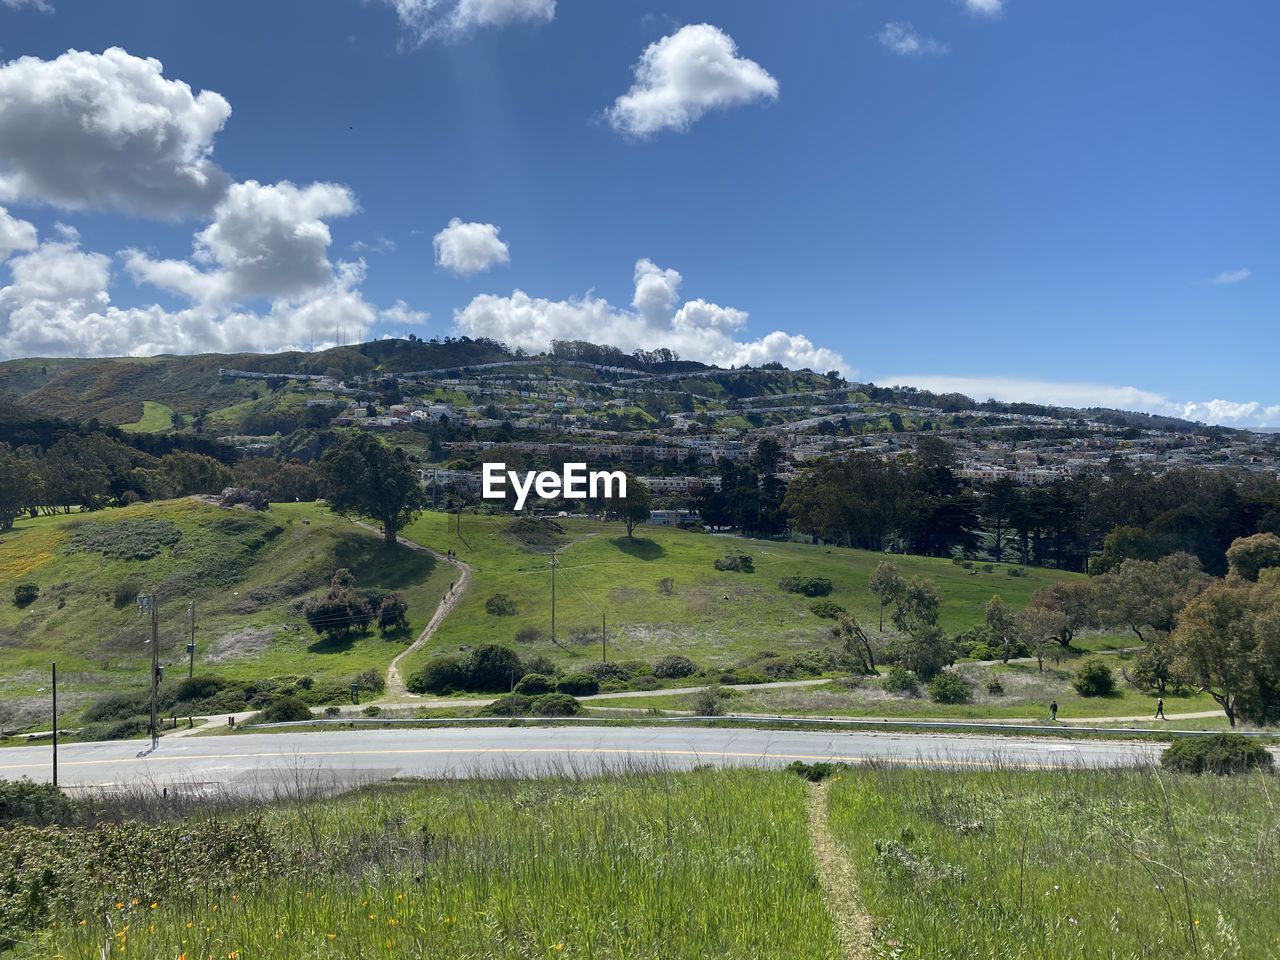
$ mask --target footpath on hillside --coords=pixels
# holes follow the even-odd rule
[[[807,809],[808,829],[817,872],[845,960],[869,960],[873,955],[874,926],[871,918],[864,908],[850,860],[830,831],[828,804],[829,782],[821,781],[808,786]]]

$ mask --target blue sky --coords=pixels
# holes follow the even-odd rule
[[[1280,426],[1276,357],[1280,58],[1274,54],[1280,7],[1266,0],[1213,4],[1173,0],[1073,3],[1039,0],[724,0],[660,6],[649,0],[224,0],[201,3],[0,0],[0,297],[0,356],[276,348],[392,334],[486,334],[534,348],[556,335],[674,348],[693,359],[837,367],[849,376],[1072,404],[1105,403],[1239,425]]]

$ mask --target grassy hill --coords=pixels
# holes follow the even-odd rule
[[[139,505],[96,513],[24,521],[0,539],[0,727],[26,727],[47,708],[48,662],[58,661],[61,700],[71,718],[88,701],[108,691],[146,687],[149,627],[134,609],[138,592],[154,591],[160,599],[160,648],[170,678],[186,677],[187,602],[197,603],[196,672],[236,681],[302,674],[320,681],[343,681],[368,668],[382,669],[425,626],[455,571],[424,554],[401,547],[387,551],[376,535],[311,504],[280,504],[263,513],[221,509],[192,499]],[[296,601],[325,587],[336,569],[346,567],[356,575],[356,588],[401,592],[409,603],[410,631],[391,640],[374,633],[337,642],[318,639],[303,619]],[[12,603],[16,584],[38,584],[40,598],[22,609]]]
[[[493,641],[514,646],[522,655],[545,654],[566,667],[600,658],[601,614],[607,616],[609,659],[654,659],[667,653],[682,653],[703,665],[730,665],[761,651],[789,652],[825,643],[831,623],[810,611],[811,599],[781,589],[779,579],[791,576],[823,576],[834,583],[829,599],[859,614],[866,626],[877,626],[878,606],[866,583],[884,554],[856,550],[738,539],[657,527],[638,527],[634,541],[627,538],[623,526],[584,520],[559,520],[564,533],[530,546],[510,535],[510,517],[463,517],[460,537],[450,516],[427,513],[405,532],[407,536],[441,551],[452,549],[475,569],[475,579],[467,595],[425,648],[409,659],[408,674],[430,656]],[[996,593],[1019,609],[1045,583],[1080,575],[1027,567],[1021,577],[1008,576],[1009,564],[974,573],[944,560],[905,556],[893,558],[905,575],[932,578],[943,595],[941,625],[949,631],[959,631],[980,622],[986,602]],[[717,572],[712,564],[729,549],[743,549],[754,557],[755,573]],[[560,547],[557,575],[557,645],[550,642],[550,549]],[[501,593],[515,601],[515,616],[497,616],[486,611],[486,600]],[[532,626],[545,634],[531,642],[515,642],[516,633]],[[672,580],[668,593],[661,581]]]

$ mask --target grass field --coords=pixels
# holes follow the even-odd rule
[[[141,418],[134,422],[121,425],[121,429],[127,432],[146,433],[158,433],[170,431],[173,427],[172,417],[174,412],[168,405],[154,401],[148,400],[143,402],[143,409]]]
[[[975,960],[1267,958],[1280,947],[1280,857],[1274,777],[1188,778],[1143,771],[942,771],[903,767],[857,767],[815,786],[787,772],[706,769],[686,773],[634,770],[585,780],[569,775],[388,785],[329,800],[226,807],[218,799],[128,798],[96,801],[54,828],[12,827],[0,854],[10,893],[0,905],[0,953],[15,960],[138,958],[145,960],[307,960],[400,957],[782,960],[881,958]],[[842,952],[840,934],[862,930],[861,939]]]
[[[0,543],[0,727],[22,729],[37,716],[46,722],[48,662],[58,661],[64,722],[74,722],[77,709],[95,694],[146,684],[149,629],[134,607],[133,596],[151,590],[160,598],[161,660],[185,677],[188,600],[197,601],[197,671],[234,680],[294,674],[343,679],[370,667],[382,669],[428,622],[455,571],[422,553],[399,546],[387,552],[376,535],[311,504],[280,504],[261,514],[224,510],[192,500],[137,505],[90,514],[23,520]],[[320,640],[309,629],[294,603],[326,585],[335,568],[351,568],[359,588],[401,591],[409,603],[410,632],[390,640],[374,633],[336,642]],[[22,610],[11,602],[14,586],[27,581],[39,585],[40,598]],[[99,548],[76,546],[87,535]]]
[[[654,659],[666,653],[683,653],[702,665],[728,665],[765,650],[784,652],[825,644],[831,622],[812,614],[809,599],[780,589],[779,579],[789,576],[826,576],[834,583],[830,599],[859,614],[868,626],[877,626],[878,606],[866,583],[884,554],[836,548],[738,539],[657,527],[639,527],[632,541],[621,525],[584,520],[560,520],[565,530],[557,572],[557,646],[550,642],[550,543],[528,549],[507,535],[508,517],[463,515],[461,537],[454,529],[454,518],[441,513],[425,513],[405,532],[408,537],[442,551],[452,549],[476,570],[471,589],[431,642],[409,665],[409,672],[431,655],[486,643],[512,644],[518,629],[534,626],[548,635],[537,642],[516,645],[520,653],[548,655],[566,667],[600,657],[601,615],[607,616],[610,659]],[[1028,567],[1022,577],[1007,576],[1008,565],[996,566],[993,573],[973,573],[942,559],[894,556],[904,575],[932,578],[943,595],[941,625],[949,631],[959,631],[980,622],[987,599],[997,593],[1018,609],[1044,584],[1078,575]],[[712,563],[730,549],[747,551],[755,560],[754,574],[715,571]],[[495,616],[486,612],[485,600],[501,592],[516,601],[516,616]],[[671,579],[671,593],[662,592],[661,580]]]

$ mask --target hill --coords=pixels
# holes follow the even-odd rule
[[[197,608],[196,671],[201,675],[248,682],[293,675],[310,677],[318,688],[328,685],[344,694],[351,677],[371,668],[382,674],[387,664],[426,624],[447,587],[452,571],[426,554],[401,547],[386,551],[376,535],[311,504],[276,504],[264,513],[219,509],[196,499],[137,505],[92,513],[21,521],[0,542],[0,729],[22,728],[48,716],[47,680],[50,660],[59,662],[60,699],[70,723],[86,703],[109,691],[145,689],[148,673],[148,625],[135,609],[135,595],[153,590],[159,598],[161,662],[170,665],[167,682],[187,676],[187,603],[194,599]],[[400,592],[408,602],[409,629],[387,639],[375,632],[335,641],[316,638],[300,612],[300,599],[323,590],[339,567],[353,570],[356,590]],[[20,583],[36,583],[41,595],[25,608],[13,604],[14,588]]]
[[[746,540],[660,527],[641,527],[630,541],[621,525],[566,519],[554,521],[564,532],[530,546],[514,534],[509,517],[464,515],[459,536],[451,516],[427,512],[404,535],[441,551],[451,549],[474,569],[474,582],[454,613],[438,628],[430,643],[407,660],[406,677],[430,656],[495,642],[512,646],[524,657],[543,654],[568,669],[601,658],[601,615],[606,618],[609,660],[654,659],[669,653],[685,654],[701,665],[727,668],[767,651],[783,654],[828,645],[831,622],[812,613],[810,599],[784,590],[778,581],[789,576],[827,577],[834,585],[828,599],[856,613],[868,627],[878,626],[878,604],[866,585],[883,553],[794,543]],[[953,633],[980,623],[986,602],[996,593],[1018,609],[1044,584],[1079,576],[1065,572],[1001,564],[969,570],[944,560],[910,556],[892,557],[904,575],[934,579],[942,595],[941,627]],[[731,549],[753,555],[755,573],[720,572],[713,563]],[[550,550],[557,548],[557,643],[551,643]],[[515,616],[488,613],[486,602],[499,593],[515,603]]]

